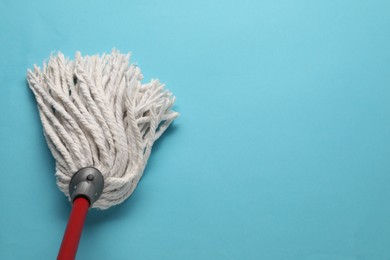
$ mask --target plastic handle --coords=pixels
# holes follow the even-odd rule
[[[74,200],[71,213],[68,222],[63,238],[61,246],[58,255],[57,260],[74,260],[75,258],[82,231],[83,227],[88,211],[90,205],[89,200],[83,197],[79,197]]]

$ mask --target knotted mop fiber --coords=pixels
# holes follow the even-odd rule
[[[129,63],[130,55],[114,51],[110,54],[90,56],[83,56],[78,52],[75,56],[74,60],[70,60],[61,53],[51,56],[41,69],[35,65],[33,71],[28,71],[28,79],[29,85],[35,96],[46,140],[49,148],[56,161],[56,171],[57,185],[64,194],[69,197],[69,183],[74,173],[85,167],[95,167],[103,174],[105,183],[102,195],[92,206],[96,208],[105,209],[122,202],[131,195],[141,178],[154,143],[179,114],[171,110],[175,99],[157,79],[145,84],[140,83],[143,77],[139,67]]]

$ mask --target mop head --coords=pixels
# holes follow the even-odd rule
[[[130,55],[114,51],[110,54],[99,56],[82,56],[77,52],[74,61],[68,59],[61,53],[51,57],[41,68],[34,66],[34,71],[28,70],[28,83],[36,98],[45,137],[52,154],[56,161],[56,169],[57,185],[64,194],[69,197],[69,183],[74,173],[85,167],[94,167],[100,171],[104,177],[104,188],[101,197],[93,204],[94,208],[105,209],[122,202],[132,194],[142,175],[154,143],[179,114],[171,110],[175,100],[171,93],[158,81],[154,80],[146,84],[140,83],[143,77],[138,66],[129,63]]]

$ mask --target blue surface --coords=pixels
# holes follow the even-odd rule
[[[133,61],[139,64],[147,80],[159,77],[177,97],[176,109],[182,115],[154,148],[146,173],[133,196],[123,204],[107,211],[92,211],[88,218],[77,259],[188,259],[347,260],[390,259],[390,0],[359,1],[198,1],[1,1],[0,13],[0,132],[1,136],[0,233],[0,259],[55,259],[71,206],[55,185],[54,162],[46,146],[33,96],[26,85],[26,70],[36,63],[40,64],[52,51],[60,50],[70,57],[78,50],[86,54],[109,52],[113,46],[124,52],[133,51]]]

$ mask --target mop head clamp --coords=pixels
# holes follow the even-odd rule
[[[88,198],[92,207],[105,209],[122,202],[131,195],[141,178],[153,145],[179,114],[171,110],[176,98],[157,80],[153,80],[145,84],[140,83],[143,77],[138,66],[129,63],[130,54],[122,54],[115,50],[110,54],[83,56],[78,52],[73,60],[68,59],[61,53],[51,56],[42,68],[34,65],[34,70],[28,70],[28,79],[29,85],[36,99],[45,137],[52,154],[56,161],[56,170],[57,184],[60,189],[71,201],[78,196],[83,196]]]
[[[69,187],[69,194],[72,202],[79,197],[84,197],[88,199],[90,206],[94,204],[95,201],[99,199],[103,191],[104,185],[104,180],[103,176],[100,171],[95,168],[91,167],[87,167],[80,170],[74,174],[70,182]]]

